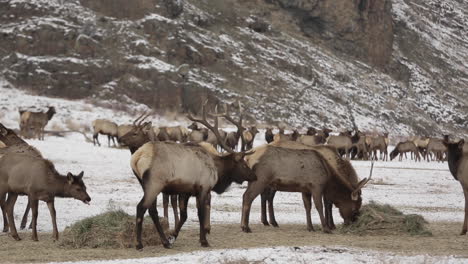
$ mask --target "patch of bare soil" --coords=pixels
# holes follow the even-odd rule
[[[161,246],[145,247],[141,252],[134,249],[87,248],[73,249],[66,249],[53,242],[50,234],[44,233],[40,234],[39,242],[30,241],[30,232],[22,234],[23,240],[18,242],[5,234],[0,234],[0,259],[2,263],[46,262],[53,261],[66,261],[137,258],[162,256],[198,250],[207,250],[231,248],[249,248],[281,246],[341,246],[386,251],[407,255],[427,254],[432,255],[456,255],[467,257],[468,240],[466,236],[458,236],[462,223],[446,223],[438,222],[429,224],[429,229],[434,235],[430,237],[403,235],[380,235],[376,234],[359,236],[354,234],[341,234],[337,231],[333,234],[325,234],[320,231],[312,232],[306,232],[306,225],[282,225],[278,228],[266,227],[262,225],[251,225],[253,233],[248,234],[241,232],[239,224],[219,225],[212,226],[212,234],[208,237],[211,247],[207,249],[200,247],[198,240],[199,236],[198,228],[194,227],[183,229],[172,249],[165,249]],[[320,226],[316,226],[316,230],[320,230]]]

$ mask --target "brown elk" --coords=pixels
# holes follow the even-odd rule
[[[185,127],[181,126],[175,126],[171,127],[159,127],[159,134],[157,134],[158,139],[161,141],[169,141],[178,142],[182,143],[187,141],[187,139],[189,132]]]
[[[119,144],[123,144],[121,142],[121,139],[122,137],[133,129],[133,125],[129,124],[125,124],[123,125],[118,125],[117,130],[117,142],[118,140]]]
[[[246,150],[248,150],[252,149],[255,137],[258,132],[259,132],[256,126],[251,126],[248,130],[243,132],[243,134],[246,146]]]
[[[331,145],[335,147],[338,151],[344,153],[346,158],[350,160],[350,151],[352,147],[352,142],[350,136],[346,133],[341,134],[343,135],[336,136],[332,135],[328,137],[327,142],[328,145]]]
[[[365,134],[358,130],[357,130],[353,136],[351,137],[352,145],[353,143],[352,150],[352,158],[356,157],[359,158],[366,160],[368,159],[368,150],[366,142],[366,138]]]
[[[42,158],[42,155],[39,150],[32,146],[27,143],[22,139],[12,130],[7,128],[2,124],[0,122],[0,141],[6,146],[0,150],[0,159],[4,155],[8,153],[20,153],[30,155],[34,157]],[[21,222],[20,228],[23,229],[26,227],[28,214],[29,214],[30,205],[29,200]],[[6,216],[6,212],[3,212],[4,224],[3,232],[8,232],[8,224]],[[32,225],[29,226],[32,228]]]
[[[411,156],[415,155],[414,156],[416,161],[421,161],[418,148],[416,146],[412,141],[406,141],[404,142],[399,142],[392,152],[390,154],[390,160],[393,160],[399,153],[399,160],[402,161],[403,155],[404,153],[411,152]]]
[[[438,161],[442,161],[444,160],[444,156],[447,152],[447,147],[443,144],[443,140],[441,139],[434,138],[430,138],[427,147],[426,159],[429,161],[432,159],[432,155],[434,155],[434,159]]]
[[[293,192],[300,192],[307,197],[312,196],[322,224],[322,230],[327,233],[331,232],[329,225],[325,219],[323,208],[322,198],[330,199],[339,209],[342,217],[347,225],[356,219],[361,205],[361,188],[369,181],[365,179],[356,184],[342,174],[338,172],[332,164],[336,161],[336,150],[332,149],[334,156],[325,156],[319,151],[315,149],[298,149],[278,147],[273,143],[254,148],[255,153],[246,158],[249,165],[254,171],[257,177],[256,181],[250,182],[243,196],[243,205],[242,212],[241,227],[244,232],[252,232],[248,225],[251,203],[258,195],[269,189],[271,190]],[[310,208],[311,204],[307,202],[309,199],[303,199],[305,203],[309,227]]]
[[[151,130],[154,135],[161,135],[159,129],[151,126],[151,122],[142,123],[149,115],[144,116],[143,114],[133,121],[133,127],[131,131],[130,131],[121,138],[121,142],[126,145],[129,149],[132,155],[132,171],[139,182],[143,187],[142,182],[144,168],[148,166],[151,162],[152,152],[146,153],[144,151],[140,151],[138,155],[134,153],[144,145],[150,141],[149,135]],[[177,195],[171,195],[163,194],[163,204],[164,216],[167,220],[169,216],[169,199],[170,199],[173,211],[175,225],[177,225],[179,221],[179,217],[177,209]]]
[[[307,130],[306,135],[312,136],[317,134],[318,131],[314,128],[313,127],[309,127]]]
[[[39,200],[45,201],[48,206],[52,220],[53,228],[53,238],[57,241],[59,235],[56,220],[56,213],[54,203],[55,197],[71,197],[82,201],[87,204],[92,200],[86,191],[86,187],[82,179],[83,171],[77,177],[70,173],[65,176],[58,173],[52,163],[48,160],[24,154],[13,153],[9,153],[0,158],[0,203],[2,210],[6,210],[9,226],[11,236],[16,240],[20,240],[15,226],[14,217],[14,206],[17,199],[18,195],[26,194],[31,204],[33,214],[32,223],[32,239],[37,241],[37,227],[38,205]],[[8,198],[5,204],[5,196],[8,192]]]
[[[313,146],[321,144],[321,137],[317,135],[302,135],[298,138],[297,142],[298,142],[305,145],[309,146]]]
[[[108,139],[108,145],[110,148],[110,142],[112,139],[114,146],[116,145],[115,141],[115,137],[116,139],[118,135],[118,125],[115,123],[111,121],[103,119],[97,119],[92,122],[93,132],[93,144],[96,145],[96,141],[99,146],[101,145],[98,139],[99,134],[107,135]]]
[[[189,134],[188,138],[188,142],[193,142],[197,143],[205,141],[207,138],[207,133],[206,128],[202,128],[204,129],[198,127],[197,123],[193,122],[188,128],[192,130]]]
[[[47,112],[43,112],[19,111],[20,115],[20,131],[23,136],[25,136],[29,130],[33,130],[33,136],[40,140],[44,140],[44,129],[48,122],[52,118],[56,111],[54,107],[48,107]]]
[[[211,152],[206,148],[207,144],[177,144],[165,142],[151,142],[153,153],[151,165],[143,173],[142,185],[144,190],[144,195],[137,207],[137,249],[142,249],[141,237],[143,216],[148,209],[165,248],[170,248],[172,243],[177,237],[187,217],[187,204],[190,197],[195,195],[198,199],[198,216],[200,224],[200,242],[203,247],[209,246],[206,236],[205,224],[205,208],[206,200],[212,190],[220,194],[224,192],[234,182],[239,183],[256,180],[255,174],[250,170],[244,160],[245,152],[235,152],[225,144],[218,130],[218,117],[215,117],[214,127],[206,121],[206,102],[202,110],[203,115],[202,119],[195,119],[189,114],[188,118],[193,121],[201,123],[211,130],[218,139],[218,143],[229,153],[220,156],[211,146]],[[172,236],[168,240],[161,227],[155,205],[156,198],[160,192],[179,195],[181,218]],[[138,154],[145,145],[133,155]],[[227,113],[222,116],[227,117]]]
[[[464,194],[465,202],[465,210],[464,221],[462,229],[460,235],[466,235],[468,226],[468,154],[463,153],[464,141],[463,139],[456,143],[451,143],[446,140],[443,141],[444,146],[447,148],[448,162],[449,169],[454,178],[459,181],[462,186]]]
[[[381,135],[375,137],[371,137],[370,140],[369,150],[371,158],[375,160],[378,160],[377,151],[381,152],[380,153],[380,157],[383,161],[387,161],[388,159],[388,150],[387,152],[388,144],[388,133],[385,133],[383,136]],[[368,142],[368,138],[366,138],[366,143]]]
[[[283,128],[279,128],[279,133],[274,135],[274,142],[285,141],[296,141],[300,136],[300,132],[299,134],[298,130],[294,129],[292,134],[285,134]]]
[[[311,149],[319,152],[335,170],[336,172],[341,174],[340,178],[346,178],[353,185],[358,185],[358,178],[354,169],[349,161],[340,157],[334,147],[325,145],[311,147],[295,142],[276,142],[272,145],[279,147],[293,149]],[[273,201],[276,191],[268,189],[261,194],[261,217],[263,225],[267,225],[269,224],[266,218],[266,208],[268,202],[268,207],[270,222],[273,226],[277,227],[278,225],[274,216]],[[325,205],[325,217],[327,225],[331,230],[335,228],[331,211],[332,207],[332,201],[336,201],[336,198],[332,197],[340,192],[329,188],[324,197]],[[311,222],[310,213],[311,204],[310,197],[307,193],[302,193],[303,202],[306,209],[308,231],[312,231],[314,230]]]
[[[410,141],[413,141],[414,145],[415,144],[423,158],[424,159],[426,159],[427,151],[427,147],[429,143],[430,138],[427,137],[415,136],[411,138],[410,137]]]

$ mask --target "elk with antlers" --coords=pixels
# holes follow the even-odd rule
[[[218,130],[218,114],[215,118],[214,127],[206,120],[206,102],[202,111],[203,115],[202,119],[196,119],[189,113],[188,118],[193,121],[203,124],[215,134],[220,145],[226,150],[227,154],[220,155],[211,145],[204,143],[192,143],[178,144],[167,142],[156,142],[150,129],[149,135],[152,140],[141,147],[132,155],[131,166],[141,177],[140,181],[144,191],[144,195],[137,207],[137,249],[142,249],[141,237],[143,217],[147,209],[148,210],[162,241],[164,247],[169,248],[178,235],[187,218],[187,204],[190,196],[196,196],[199,201],[197,205],[200,228],[200,242],[202,246],[209,246],[206,236],[206,228],[205,221],[207,200],[212,190],[218,193],[223,193],[233,182],[240,183],[244,181],[252,181],[256,179],[255,175],[249,168],[244,160],[245,152],[236,152],[225,144]],[[168,239],[162,229],[155,204],[158,193],[175,194],[179,195],[180,219],[172,236]],[[227,113],[221,116],[232,120]],[[141,126],[147,126],[152,123],[146,123]]]

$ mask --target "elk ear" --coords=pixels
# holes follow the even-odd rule
[[[74,179],[73,180],[73,176],[72,173],[68,172],[67,177],[68,184],[71,185],[72,184]]]
[[[77,177],[78,180],[81,180],[83,178],[84,172],[83,170],[81,173],[80,171],[80,173]]]

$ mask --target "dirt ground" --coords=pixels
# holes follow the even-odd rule
[[[5,234],[0,234],[0,259],[2,263],[46,262],[53,261],[72,261],[85,260],[138,258],[153,257],[202,250],[208,250],[230,248],[245,248],[283,246],[343,246],[392,252],[405,255],[427,254],[432,255],[455,255],[468,258],[468,237],[457,235],[461,229],[461,223],[432,223],[428,226],[433,233],[433,237],[427,237],[403,235],[390,235],[383,230],[382,235],[360,236],[336,232],[332,234],[325,234],[320,231],[307,232],[305,225],[283,225],[279,228],[267,227],[260,225],[251,225],[253,233],[247,234],[240,231],[240,227],[236,224],[212,226],[212,234],[208,237],[211,247],[206,249],[199,246],[198,239],[198,228],[184,228],[172,249],[165,249],[161,246],[155,247],[145,247],[141,252],[132,248],[126,249],[109,249],[105,248],[99,249],[86,248],[80,249],[67,249],[59,247],[53,242],[49,233],[40,234],[40,242],[33,242],[30,238],[30,231],[20,234],[24,240],[17,242]]]

